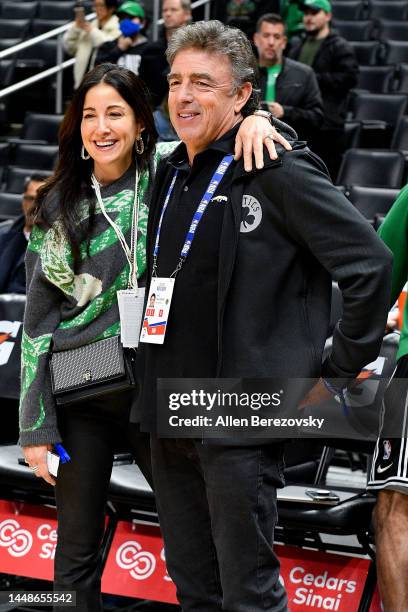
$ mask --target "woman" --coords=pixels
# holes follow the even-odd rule
[[[71,349],[120,334],[117,291],[128,287],[129,263],[111,221],[120,226],[124,239],[130,244],[136,182],[139,215],[137,225],[137,277],[143,277],[146,265],[145,250],[149,189],[155,166],[162,156],[174,148],[175,143],[160,143],[155,149],[156,135],[153,118],[142,81],[130,71],[112,64],[102,64],[87,74],[73,98],[60,128],[60,156],[55,173],[40,191],[35,211],[36,219],[27,252],[28,288],[22,347],[22,387],[20,413],[20,440],[26,460],[37,476],[56,486],[58,521],[58,542],[55,559],[55,589],[77,590],[77,610],[100,610],[100,544],[104,528],[104,512],[115,444],[122,443],[127,431],[137,460],[146,477],[150,478],[148,443],[129,428],[129,415],[133,392],[124,391],[56,409],[49,375],[49,352]],[[49,473],[46,464],[46,451],[61,441],[71,457],[69,462],[61,466],[56,482]],[[271,127],[262,117],[246,119],[247,126],[256,123],[256,133],[270,136],[265,142],[271,147]],[[96,181],[99,185],[102,204],[95,197]],[[251,140],[255,129],[247,129]],[[254,148],[260,144],[255,137]]]
[[[74,89],[78,88],[85,73],[94,67],[97,50],[104,42],[115,40],[120,34],[118,17],[114,13],[117,7],[117,0],[95,0],[93,5],[96,15],[96,19],[90,22],[84,20],[84,12],[80,10],[76,9],[75,20],[71,26],[66,32],[63,37],[64,47],[68,54],[75,56],[74,75]]]

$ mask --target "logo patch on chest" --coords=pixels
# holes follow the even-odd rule
[[[254,230],[260,225],[262,218],[262,209],[260,204],[257,199],[250,195],[244,195],[242,201],[242,211],[240,229],[240,233],[246,233],[250,232]]]

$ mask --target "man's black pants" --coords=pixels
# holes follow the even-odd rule
[[[273,550],[274,528],[277,520],[276,489],[283,486],[283,472],[282,449],[280,445],[242,447],[208,444],[193,440],[174,440],[152,439],[152,466],[160,523],[165,543],[166,561],[169,573],[176,585],[178,597],[184,612],[210,612],[224,610],[231,612],[287,611],[287,596],[279,580],[279,562]]]

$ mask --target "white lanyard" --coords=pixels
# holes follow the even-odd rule
[[[133,204],[133,211],[131,229],[131,240],[130,249],[128,245],[121,229],[109,216],[106,210],[101,196],[100,185],[93,173],[91,177],[92,185],[94,190],[100,207],[103,214],[115,232],[123,250],[130,267],[128,282],[128,287],[137,290],[138,287],[137,280],[137,238],[139,211],[138,186],[139,178],[137,166],[136,166],[134,199]]]

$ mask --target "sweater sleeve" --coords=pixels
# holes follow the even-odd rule
[[[20,437],[19,442],[22,446],[48,444],[54,444],[61,441],[57,426],[55,401],[52,393],[49,366],[49,358],[53,334],[61,321],[61,306],[63,295],[61,288],[63,284],[72,282],[73,273],[66,257],[68,246],[57,242],[56,222],[47,232],[35,226],[31,234],[26,256],[27,288],[27,300],[24,321],[22,344],[22,357],[20,411]]]
[[[408,185],[402,189],[380,228],[379,235],[394,255],[394,259],[392,277],[391,300],[391,306],[395,302],[407,281],[408,269]]]
[[[66,31],[63,37],[63,44],[65,49],[69,55],[74,56],[77,51],[80,38],[84,31],[79,28],[73,23],[71,27]]]

